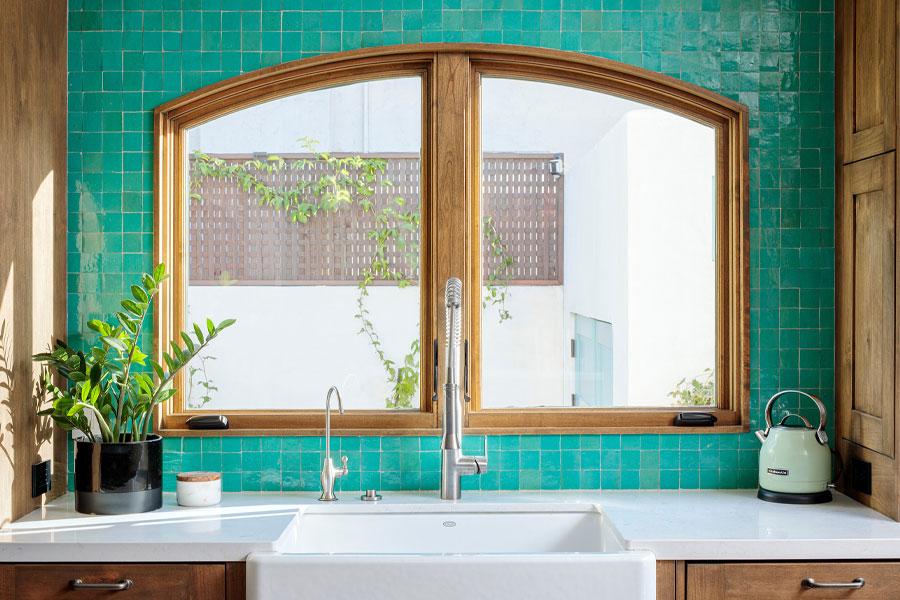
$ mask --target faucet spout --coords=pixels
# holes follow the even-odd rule
[[[463,425],[463,416],[464,408],[459,387],[460,371],[462,284],[458,278],[450,278],[447,282],[445,292],[445,333],[446,379],[443,387],[444,393],[442,427],[442,438],[441,499],[454,500],[461,498],[461,475],[481,474],[487,470],[486,437],[484,456],[477,457],[464,455],[462,451]]]
[[[341,457],[342,468],[338,468],[334,466],[331,456],[331,398],[333,394],[337,397],[339,414],[344,413],[340,392],[336,386],[332,386],[327,393],[325,407],[325,452],[322,470],[320,476],[321,490],[320,501],[333,501],[338,500],[334,493],[334,487],[336,480],[349,472],[347,455]]]

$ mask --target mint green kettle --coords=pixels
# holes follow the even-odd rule
[[[814,504],[828,502],[833,498],[829,489],[832,473],[831,452],[825,430],[827,419],[825,406],[817,396],[798,390],[783,390],[770,397],[765,409],[766,430],[755,432],[762,443],[759,458],[759,485],[758,498],[768,501],[792,504]],[[786,394],[798,394],[813,401],[819,409],[819,425],[814,428],[806,418],[796,413],[787,413],[776,426],[772,421],[772,409],[777,400]],[[802,424],[788,424],[791,418],[799,419]]]

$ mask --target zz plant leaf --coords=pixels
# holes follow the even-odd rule
[[[87,327],[98,334],[98,342],[85,353],[71,348],[64,342],[58,340],[50,352],[34,354],[33,360],[46,365],[41,385],[50,401],[50,407],[40,411],[39,415],[50,416],[62,429],[79,431],[87,439],[94,442],[121,442],[129,438],[136,441],[145,440],[150,433],[153,413],[160,404],[170,399],[176,392],[173,381],[178,372],[211,343],[222,331],[235,323],[235,319],[226,319],[217,325],[207,318],[205,335],[199,324],[193,324],[191,332],[181,332],[178,337],[184,346],[172,341],[171,352],[162,352],[164,366],[148,358],[140,346],[140,338],[161,283],[168,277],[164,264],[158,264],[150,274],[143,274],[139,283],[130,287],[131,296],[119,302],[123,310],[115,313],[115,320],[111,322],[95,319],[88,321]]]

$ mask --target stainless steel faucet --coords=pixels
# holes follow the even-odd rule
[[[348,456],[341,456],[342,467],[340,469],[335,467],[332,461],[330,445],[331,441],[330,404],[332,393],[337,396],[339,413],[344,414],[341,397],[338,388],[333,386],[327,391],[325,410],[325,454],[320,479],[322,492],[319,499],[321,501],[335,501],[337,498],[334,493],[334,486],[336,479],[340,478],[348,473]]]
[[[486,437],[484,456],[467,456],[462,453],[463,421],[463,407],[459,384],[461,363],[460,358],[462,283],[458,278],[451,278],[447,281],[445,293],[446,381],[444,389],[442,435],[441,498],[445,500],[455,500],[461,497],[460,477],[464,475],[484,473],[487,469],[487,458]]]

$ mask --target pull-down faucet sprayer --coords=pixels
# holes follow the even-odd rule
[[[450,278],[446,283],[445,298],[446,378],[444,386],[442,437],[441,498],[445,500],[455,500],[461,497],[460,476],[470,474],[479,474],[487,471],[487,461],[486,438],[484,456],[467,456],[462,453],[463,421],[463,407],[459,384],[460,378],[460,371],[462,284],[458,278]]]

